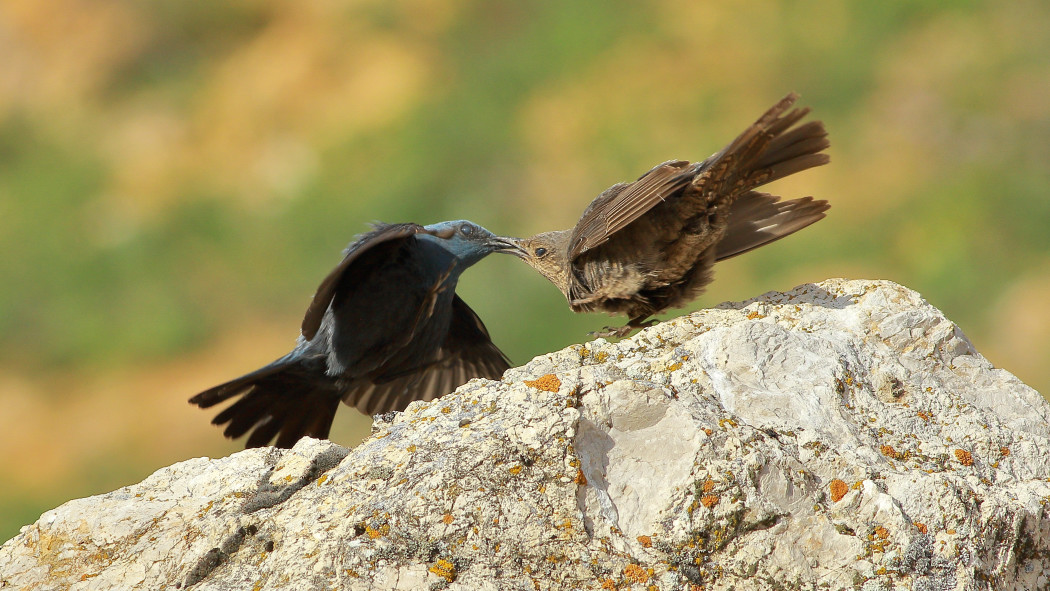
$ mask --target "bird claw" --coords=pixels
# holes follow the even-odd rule
[[[641,323],[629,323],[623,326],[617,327],[606,327],[599,331],[594,331],[589,333],[590,336],[595,338],[604,337],[610,337],[623,338],[630,334],[633,330],[637,329],[648,328],[658,323],[658,320],[654,319],[647,322]]]

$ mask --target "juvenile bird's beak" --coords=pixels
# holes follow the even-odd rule
[[[527,252],[520,243],[520,239],[500,236],[494,236],[488,240],[489,246],[493,248],[495,252],[510,254],[521,258],[525,258]]]

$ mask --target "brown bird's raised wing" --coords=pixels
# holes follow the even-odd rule
[[[681,161],[670,161],[657,166],[631,184],[613,193],[614,187],[593,200],[574,229],[570,243],[569,260],[608,241],[611,236],[645,214],[680,189],[691,183],[698,193],[722,193],[733,190],[729,185],[745,180],[725,172],[732,167],[738,167],[737,174],[761,173],[764,177],[746,179],[753,187],[826,162],[828,156],[816,153],[828,146],[821,122],[812,122],[792,130],[787,131],[808,113],[809,109],[801,108],[785,113],[798,98],[798,94],[792,93],[782,99],[722,150],[697,164]]]
[[[448,393],[475,376],[498,380],[510,366],[509,360],[491,340],[486,328],[479,317],[457,294],[453,300],[451,322],[448,335],[435,362],[426,368],[377,383],[362,380],[352,386],[343,397],[345,403],[355,407],[365,414],[383,413],[395,410],[403,410],[414,400],[428,401]]]
[[[616,185],[605,191],[591,202],[575,226],[570,243],[569,260],[605,242],[614,234],[664,200],[670,194],[688,184],[694,176],[692,172],[685,172],[690,162],[674,159],[658,165],[628,185]]]

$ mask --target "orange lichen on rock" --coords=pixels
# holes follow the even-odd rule
[[[843,498],[847,493],[849,489],[848,485],[843,480],[837,479],[833,479],[829,485],[832,502],[837,502]]]
[[[926,534],[928,530],[927,526],[923,523],[919,522],[914,522],[914,526],[923,534]]]
[[[1004,447],[1000,447],[1000,451],[1001,455],[1005,457],[1010,455],[1010,450],[1008,447],[1002,446]]]
[[[643,583],[647,581],[649,577],[647,571],[637,564],[629,564],[624,569],[623,573],[626,579],[634,583]]]
[[[928,422],[932,416],[928,413],[923,411],[917,411],[917,416],[925,422]]]
[[[886,456],[896,460],[899,460],[901,456],[892,446],[888,445],[881,445],[880,448],[881,453]]]
[[[701,488],[703,492],[708,493],[712,491],[714,487],[714,484],[710,478],[709,478],[703,483]]]
[[[443,516],[442,521],[446,524],[451,524],[453,521],[453,516],[449,513],[447,513]]]
[[[456,567],[450,562],[443,559],[438,559],[428,570],[451,583],[456,578]]]
[[[645,548],[650,548],[652,545],[651,536],[642,535],[637,537],[637,541]]]
[[[718,496],[714,495],[706,495],[700,498],[701,504],[710,509],[711,508],[718,504],[719,500],[720,500]]]
[[[882,526],[877,526],[874,531],[874,535],[880,539],[884,540],[888,538],[889,534],[888,530]]]
[[[574,482],[579,485],[586,485],[588,481],[582,470],[578,468],[576,478],[575,476]]]
[[[973,466],[974,462],[973,458],[970,452],[962,449],[956,449],[954,453],[958,461],[965,466]]]
[[[547,374],[535,380],[525,380],[524,382],[526,386],[549,392],[557,392],[561,386],[560,380],[553,374]]]

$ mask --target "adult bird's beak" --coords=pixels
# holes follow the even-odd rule
[[[527,252],[520,243],[520,239],[500,236],[494,236],[488,240],[488,245],[493,248],[495,252],[510,254],[522,258],[526,257]]]

